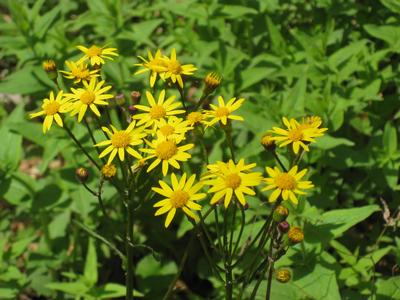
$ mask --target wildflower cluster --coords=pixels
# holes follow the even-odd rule
[[[157,200],[151,199],[155,216],[166,215],[164,225],[170,227],[176,215],[183,212],[193,224],[196,230],[204,230],[207,241],[217,249],[217,253],[224,261],[226,280],[221,279],[225,284],[227,294],[232,293],[231,279],[233,266],[239,263],[244,255],[239,255],[240,236],[235,243],[233,234],[237,209],[242,212],[241,235],[246,224],[244,211],[255,197],[260,198],[260,204],[274,203],[265,217],[265,224],[251,245],[258,243],[256,251],[262,253],[268,242],[271,248],[269,268],[273,268],[273,262],[281,257],[289,247],[303,240],[304,234],[299,227],[291,228],[286,219],[290,211],[314,185],[307,177],[307,169],[300,166],[301,158],[327,129],[321,128],[322,120],[317,116],[306,117],[301,120],[282,118],[285,128],[274,127],[262,136],[261,144],[268,153],[272,153],[276,160],[276,165],[257,165],[242,158],[236,159],[233,138],[233,122],[246,120],[240,115],[240,108],[245,102],[244,98],[232,95],[226,102],[222,96],[214,96],[223,78],[214,71],[205,76],[202,94],[195,104],[187,102],[183,91],[185,82],[198,69],[192,64],[183,64],[173,48],[168,57],[159,49],[153,54],[149,50],[146,58],[139,56],[141,62],[135,65],[140,68],[135,74],[149,73],[149,85],[153,89],[144,91],[145,98],[138,92],[131,92],[132,103],[110,106],[110,100],[116,98],[102,73],[102,65],[117,56],[117,48],[107,48],[94,45],[88,48],[81,45],[77,47],[84,55],[76,61],[65,61],[68,71],[59,71],[69,82],[67,91],[50,92],[49,97],[43,100],[42,110],[31,114],[31,118],[44,116],[43,132],[50,130],[53,120],[64,129],[99,171],[100,183],[99,193],[95,193],[85,184],[86,189],[99,198],[99,204],[104,211],[100,192],[104,180],[108,180],[120,194],[130,227],[127,231],[126,243],[130,243],[132,232],[132,216],[133,206],[138,207],[146,203],[135,203],[135,192],[143,187],[147,177],[158,180],[158,185],[149,186],[144,193]],[[224,132],[229,158],[208,163],[208,151],[203,142],[206,132],[220,130]],[[64,119],[66,115],[77,116],[77,123],[84,121],[93,142],[92,151],[87,152],[65,124]],[[192,168],[190,163],[195,149],[202,146],[204,156],[203,171]],[[293,158],[290,166],[286,166],[280,158],[279,149],[290,145]],[[217,239],[213,240],[204,222],[213,210],[215,217],[214,227]],[[244,288],[253,277],[258,257],[253,257],[254,261],[245,276],[241,278]],[[118,125],[112,124],[109,114],[110,109],[125,116]],[[275,277],[282,282],[288,281],[291,275],[287,272],[278,272]],[[102,131],[105,138],[96,140],[93,134],[95,130]],[[55,65],[47,62],[43,65],[46,71],[55,69]],[[218,217],[222,212],[224,229]],[[206,213],[201,212],[205,206],[209,206]],[[78,178],[82,177],[83,171],[79,169]],[[207,247],[202,247],[209,258]],[[268,202],[261,199],[268,195]],[[242,251],[249,253],[245,246]],[[177,94],[171,88],[177,88]]]

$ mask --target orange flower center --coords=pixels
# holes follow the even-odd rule
[[[174,127],[168,124],[165,125],[160,128],[161,133],[165,136],[168,136],[173,134],[175,130],[174,131]]]
[[[224,107],[219,107],[215,112],[216,117],[222,117],[226,116],[225,117],[229,115],[230,113],[228,108]]]
[[[160,105],[154,105],[150,110],[150,112],[149,112],[152,119],[158,119],[162,118],[166,115],[166,111],[164,107]]]
[[[114,133],[111,138],[111,142],[114,148],[124,148],[128,146],[130,144],[131,140],[131,135],[125,131],[121,130]]]
[[[189,199],[190,198],[188,193],[186,191],[178,190],[176,191],[174,191],[170,197],[171,205],[175,208],[180,208],[186,205]]]
[[[240,176],[238,174],[234,173],[225,177],[225,181],[226,187],[234,189],[238,188],[240,186],[241,182],[242,181]]]
[[[43,110],[45,111],[46,115],[53,115],[55,114],[59,111],[60,105],[57,101],[53,101],[43,106]]]
[[[180,62],[176,60],[174,61],[169,61],[168,66],[169,71],[174,74],[176,75],[181,73],[182,72],[182,68],[180,63],[178,63]]]
[[[176,145],[173,141],[162,141],[156,148],[156,154],[158,158],[163,160],[167,160],[173,157],[178,151],[178,149]]]
[[[288,134],[288,138],[292,141],[298,141],[302,140],[303,136],[303,132],[301,128],[295,128],[291,130],[290,130]]]
[[[287,173],[279,173],[275,178],[275,184],[279,189],[286,190],[293,190],[295,189],[297,185],[296,183],[296,179],[291,175]]]
[[[92,57],[101,55],[102,51],[102,49],[94,45],[92,46],[87,50],[86,54],[88,57]]]
[[[87,91],[83,92],[80,96],[80,101],[85,104],[90,105],[95,99],[95,94],[92,92],[90,91]]]

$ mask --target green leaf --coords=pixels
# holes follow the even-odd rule
[[[288,96],[283,100],[282,107],[282,111],[284,115],[294,117],[304,114],[304,104],[306,92],[307,82],[307,75],[305,72],[297,81],[295,85],[291,90]]]
[[[46,287],[53,290],[57,290],[68,294],[84,297],[86,293],[89,289],[83,282],[53,282],[55,283],[50,283],[46,285]]]
[[[354,142],[344,138],[339,138],[333,137],[329,135],[325,135],[321,137],[316,139],[316,143],[312,145],[318,148],[326,150],[331,149],[332,149],[341,145],[352,147],[350,146],[354,146]]]
[[[34,24],[34,32],[35,32],[38,39],[42,39],[57,19],[58,16],[61,10],[61,6],[57,5],[53,9],[49,11],[38,19]]]
[[[397,150],[398,145],[397,144],[397,132],[390,122],[386,122],[383,135],[383,144],[385,151],[385,152],[389,154],[389,156],[394,155]]]
[[[126,287],[122,285],[114,283],[107,283],[107,284],[101,287],[97,288],[95,288],[93,294],[95,295],[96,299],[108,299],[113,298],[124,297],[126,292]],[[134,290],[133,292],[133,296],[136,297],[143,297],[144,295],[138,291]]]
[[[386,42],[391,46],[392,50],[397,51],[400,45],[400,29],[398,26],[384,25],[380,26],[376,25],[368,24],[363,26],[367,33],[374,37],[378,39],[384,40]]]
[[[388,8],[393,12],[399,14],[400,14],[400,1],[398,0],[380,0],[381,3]]]
[[[284,39],[279,30],[268,16],[266,17],[268,32],[272,50],[275,53],[281,55],[287,50],[287,46]]]
[[[376,285],[377,291],[376,291],[378,298],[376,299],[387,299],[381,296],[384,296],[388,297],[387,300],[392,299],[400,299],[400,276],[395,276],[388,279],[378,279]]]
[[[252,14],[257,14],[258,12],[256,9],[245,6],[235,5],[223,5],[222,10],[221,12],[227,15],[228,17],[229,18],[236,19],[244,16],[249,14],[254,15]]]
[[[380,211],[380,207],[377,205],[369,205],[367,206],[352,208],[332,210],[327,212],[322,215],[321,219],[324,225],[330,225],[333,229],[329,231],[334,237],[338,237],[344,232],[353,226],[369,217],[372,214],[377,211]]]
[[[88,240],[88,248],[87,253],[84,270],[84,277],[87,281],[91,287],[95,285],[98,279],[97,262],[97,257],[94,240],[90,237]]]
[[[21,94],[31,94],[39,92],[43,92],[49,90],[52,86],[41,67],[35,66],[27,66],[15,72],[5,78],[0,84],[0,93]]]

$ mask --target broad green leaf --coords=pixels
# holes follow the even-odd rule
[[[381,25],[381,26],[369,24],[368,25],[364,25],[364,29],[368,32],[367,33],[376,38],[379,39],[383,40],[388,43],[392,50],[397,51],[398,51],[400,43],[400,29],[398,26],[386,25]]]
[[[394,276],[392,277],[387,279],[383,279],[383,278],[378,279],[376,284],[377,290],[376,292],[378,297],[377,299],[386,299],[383,297],[387,297],[388,300],[391,299],[400,299],[400,276]]]
[[[84,276],[88,283],[90,287],[94,286],[96,283],[98,279],[97,262],[97,256],[94,239],[90,238],[88,240],[88,245],[86,258],[84,270]]]
[[[397,132],[390,122],[386,122],[383,134],[383,145],[386,153],[390,156],[394,154],[397,150],[398,145],[397,144]]]
[[[381,3],[388,8],[393,12],[399,14],[400,14],[400,1],[398,0],[380,0]]]
[[[89,289],[84,283],[80,282],[53,282],[55,283],[50,283],[46,285],[46,287],[53,290],[56,290],[69,294],[84,297],[86,293]]]
[[[317,148],[323,149],[325,150],[332,149],[339,146],[343,145],[344,146],[350,146],[348,147],[354,146],[354,142],[344,138],[339,138],[333,137],[327,134],[317,139],[316,138],[316,143],[315,143],[311,146],[315,146]]]
[[[307,79],[307,74],[303,74],[303,76],[299,78],[294,86],[291,90],[287,97],[283,100],[282,107],[282,111],[284,115],[292,117],[296,117],[300,115],[304,115],[304,104],[306,95]]]

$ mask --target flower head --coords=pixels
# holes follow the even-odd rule
[[[157,132],[164,137],[168,139],[178,140],[180,139],[184,139],[185,137],[185,133],[188,131],[193,129],[193,127],[189,126],[189,122],[188,121],[184,121],[182,118],[178,118],[174,116],[170,116],[167,120],[163,119],[161,119],[158,125],[158,128]]]
[[[195,111],[190,113],[186,116],[186,120],[187,120],[189,125],[191,126],[195,126],[199,125],[204,122],[204,114],[200,112]]]
[[[205,94],[210,94],[215,91],[216,88],[220,85],[222,80],[222,76],[215,72],[210,72],[212,73],[208,73],[204,79],[205,86],[204,91]]]
[[[165,57],[167,64],[167,71],[160,76],[164,79],[164,80],[170,78],[173,83],[179,82],[178,83],[179,87],[183,90],[183,82],[182,75],[192,75],[195,70],[197,70],[197,69],[193,64],[189,64],[183,65],[176,59],[176,50],[174,47],[171,52],[171,54],[170,58],[166,57]]]
[[[100,74],[96,74],[100,71],[99,69],[95,70],[89,70],[87,64],[83,63],[84,62],[79,63],[71,61],[66,61],[65,63],[70,71],[61,71],[59,72],[63,73],[65,78],[74,80],[74,83],[78,83],[82,81],[89,81],[93,77],[98,77],[99,75]]]
[[[137,151],[132,148],[132,146],[136,146],[143,143],[143,138],[147,135],[144,132],[142,127],[135,128],[136,122],[134,121],[129,124],[126,130],[117,130],[114,126],[110,125],[112,131],[106,127],[102,127],[102,130],[108,135],[109,139],[101,142],[95,145],[97,147],[108,146],[104,151],[100,153],[99,158],[102,158],[110,153],[107,164],[110,164],[113,160],[117,153],[121,161],[124,161],[126,151],[129,154],[138,159],[141,159],[142,157]]]
[[[317,117],[313,117],[308,119],[304,119],[301,124],[294,119],[287,120],[284,116],[282,119],[287,129],[283,129],[278,127],[274,127],[270,132],[274,134],[279,135],[272,138],[279,143],[279,147],[283,147],[289,144],[292,144],[293,150],[296,155],[299,151],[301,146],[305,151],[309,151],[308,143],[315,142],[315,137],[319,137],[323,135],[323,132],[327,130],[326,128],[318,128],[321,124],[321,120]]]
[[[274,190],[269,197],[269,202],[275,202],[281,194],[284,201],[289,199],[293,204],[298,204],[298,200],[295,194],[302,195],[307,194],[301,190],[313,188],[314,186],[311,181],[301,181],[301,179],[306,173],[308,169],[304,169],[298,173],[298,167],[294,166],[287,172],[282,172],[276,167],[273,169],[269,167],[266,167],[266,170],[270,177],[265,179],[267,186],[261,190],[264,190],[262,191],[275,189]]]
[[[80,63],[89,60],[92,66],[96,65],[99,66],[102,64],[105,64],[104,58],[105,59],[113,60],[112,56],[118,56],[117,52],[116,54],[117,49],[115,48],[105,48],[105,46],[101,47],[95,46],[97,45],[92,45],[91,47],[87,48],[81,45],[80,45],[76,47],[84,53],[84,56],[77,62]]]
[[[269,151],[270,150],[274,150],[275,148],[275,141],[271,134],[264,134],[261,139],[261,144],[264,148],[264,149]]]
[[[288,237],[289,241],[293,244],[296,244],[302,242],[304,239],[304,234],[303,230],[299,227],[293,227],[289,229],[288,233]]]
[[[275,274],[275,276],[276,280],[282,283],[287,283],[291,278],[291,274],[289,270],[287,269],[278,269]]]
[[[110,94],[105,94],[112,86],[107,86],[103,87],[105,81],[97,82],[97,78],[92,77],[89,83],[83,80],[84,87],[76,89],[75,88],[71,88],[72,93],[67,94],[64,96],[72,101],[72,108],[71,115],[75,115],[78,114],[78,122],[80,122],[84,116],[89,106],[95,115],[100,116],[100,113],[96,105],[108,105],[108,102],[103,100],[109,99],[115,97]]]
[[[138,56],[138,58],[142,60],[144,62],[137,64],[134,65],[136,66],[140,66],[144,68],[137,71],[136,71],[134,75],[136,75],[144,73],[150,71],[150,86],[153,87],[157,78],[158,75],[164,73],[168,70],[167,65],[167,61],[162,55],[160,50],[158,49],[153,57],[151,51],[147,51],[148,57],[148,59],[143,58],[142,56]]]
[[[43,61],[42,66],[44,71],[48,73],[48,72],[52,72],[57,70],[57,67],[55,61],[51,59]]]
[[[170,140],[158,134],[156,139],[152,141],[147,143],[151,148],[141,149],[141,151],[150,154],[145,160],[155,158],[155,160],[148,166],[147,172],[149,172],[162,163],[162,172],[165,177],[168,172],[169,165],[177,169],[181,169],[178,161],[186,161],[192,156],[185,152],[193,147],[193,144],[188,144],[181,146],[177,146],[181,140]]]
[[[107,178],[111,178],[115,176],[117,171],[117,170],[114,164],[107,164],[103,166],[101,170],[102,175]]]
[[[245,100],[242,98],[236,100],[236,98],[232,98],[225,104],[223,97],[219,95],[218,100],[218,107],[210,103],[211,110],[206,110],[206,114],[211,120],[207,122],[207,126],[211,126],[219,121],[224,125],[227,125],[228,119],[235,120],[243,121],[244,120],[241,116],[233,115],[232,116],[232,112],[236,111],[242,104]]]
[[[143,125],[147,127],[152,126],[157,129],[160,120],[164,119],[169,116],[182,114],[186,112],[183,110],[177,110],[177,108],[181,106],[181,103],[174,101],[176,96],[171,96],[165,100],[165,90],[162,90],[159,95],[157,104],[153,96],[150,92],[146,91],[146,97],[150,106],[139,105],[135,105],[135,108],[145,112],[143,113],[136,114],[131,118],[138,120],[138,125]]]
[[[70,104],[67,99],[63,96],[63,91],[60,91],[54,99],[54,93],[50,92],[49,98],[44,98],[42,106],[42,110],[38,112],[30,114],[30,118],[34,118],[40,116],[45,115],[43,126],[43,133],[46,133],[51,127],[53,120],[61,127],[63,127],[63,122],[60,113],[67,113],[70,109]]]
[[[203,193],[198,193],[202,186],[201,182],[194,184],[196,175],[192,175],[186,181],[187,173],[183,174],[179,181],[175,174],[171,173],[171,179],[172,187],[163,181],[159,181],[160,188],[156,187],[151,188],[156,192],[166,198],[154,204],[158,209],[155,213],[156,216],[167,213],[168,212],[165,222],[165,227],[169,226],[175,215],[177,209],[182,209],[185,214],[194,220],[198,220],[198,216],[191,210],[201,210],[201,206],[195,202],[204,198],[207,194]]]
[[[255,162],[246,166],[242,158],[236,165],[231,159],[228,163],[220,162],[206,166],[210,171],[203,177],[204,183],[211,186],[208,192],[211,193],[215,193],[210,202],[211,204],[215,204],[224,196],[224,206],[227,207],[231,201],[233,194],[244,207],[246,203],[244,195],[256,195],[252,187],[259,185],[262,179],[261,172],[249,172],[256,166]]]

